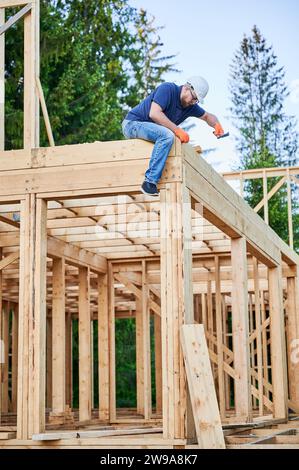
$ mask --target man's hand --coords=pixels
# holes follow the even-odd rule
[[[179,138],[182,143],[188,143],[190,138],[189,139],[189,134],[182,129],[178,127],[179,128],[176,128],[174,132],[177,137]]]
[[[218,121],[215,125],[214,129],[215,129],[213,133],[217,138],[223,135],[224,133],[224,131],[220,123]]]

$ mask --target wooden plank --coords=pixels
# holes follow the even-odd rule
[[[287,401],[288,397],[287,386],[287,376],[286,349],[285,338],[284,317],[282,291],[281,267],[279,266],[275,268],[269,268],[269,297],[270,319],[271,349],[271,364],[273,391],[274,417],[277,418],[286,418],[287,414]]]
[[[90,276],[89,269],[81,266],[79,269],[79,421],[91,420],[91,341],[91,328],[90,305]]]
[[[65,298],[66,294],[65,289],[65,262],[63,258],[57,258],[53,260],[53,281],[52,304],[52,359],[53,363],[52,368],[52,409],[53,413],[64,413],[65,409],[65,380],[66,372],[65,368],[66,362],[65,352],[66,348],[65,343],[66,332],[65,323]]]
[[[140,298],[136,296],[135,298],[136,306],[135,320],[136,330],[136,379],[137,409],[137,413],[144,416],[144,402],[145,398],[144,387],[144,358],[143,335],[143,321],[142,314],[143,316],[142,307],[142,303]]]
[[[288,370],[289,392],[289,397],[293,404],[294,410],[297,414],[299,411],[299,368],[298,353],[295,352],[298,350],[299,340],[298,342],[299,334],[299,290],[298,277],[294,278],[287,278],[287,296],[286,313],[287,317],[286,330],[287,334]],[[298,272],[298,268],[296,268],[297,274]]]
[[[28,0],[0,0],[0,8],[8,8],[15,7],[28,4],[28,3],[35,3],[36,0]]]
[[[287,197],[288,217],[288,228],[289,242],[289,246],[290,246],[292,250],[294,245],[293,226],[292,207],[292,203],[291,184],[289,169],[287,172],[288,176],[287,183]]]
[[[156,390],[155,388],[156,396],[156,414],[162,414],[162,349],[161,326],[161,317],[156,314],[154,316],[154,328],[155,350],[155,384]]]
[[[222,428],[210,362],[207,346],[205,338],[203,325],[183,325],[181,328],[181,340],[191,400],[195,424],[198,443],[201,448],[225,448],[224,438]]]
[[[24,128],[23,132],[24,136],[24,149],[39,148],[39,102],[35,85],[35,77],[39,76],[39,2],[33,2],[32,7],[28,14],[24,18]]]
[[[265,170],[263,170],[263,191],[264,209],[264,219],[266,224],[269,225],[269,215],[268,202],[268,198],[267,179],[267,175]]]
[[[112,266],[110,262],[108,262],[108,313],[109,345],[109,382],[110,386],[109,391],[109,402],[110,418],[110,422],[116,421],[116,375],[115,352],[115,300],[114,279],[112,270]]]
[[[32,257],[33,241],[31,233],[30,219],[31,207],[31,195],[28,195],[25,200],[21,201],[20,247],[20,269],[19,273],[20,277],[19,296],[19,323],[18,372],[18,389],[17,412],[17,439],[28,439],[29,435],[28,428],[28,411],[29,389],[29,319],[32,306],[30,291],[30,287],[32,284],[33,269],[32,262]]]
[[[246,242],[244,238],[232,239],[231,251],[232,267],[232,325],[233,343],[235,379],[235,409],[237,417],[248,422],[251,418],[251,404],[250,381],[249,346],[248,341],[248,296],[247,273]]]
[[[258,265],[258,261],[255,257],[253,260],[254,270],[254,275],[255,297],[254,301],[255,309],[255,318],[257,353],[258,384],[259,398],[258,400],[259,408],[259,415],[262,416],[263,414],[263,369],[262,346],[262,342],[261,319],[260,294],[259,280]]]
[[[148,301],[149,293],[147,282],[146,261],[142,259],[142,296],[141,300],[142,316],[142,341],[144,353],[143,355],[144,363],[143,369],[144,373],[143,379],[144,385],[144,418],[147,420],[151,418],[152,412],[152,404],[151,381],[151,353],[150,330],[150,314]]]
[[[65,399],[67,407],[70,409],[72,408],[73,394],[73,382],[72,375],[73,377],[72,356],[72,351],[73,347],[72,340],[72,314],[67,308],[66,313],[66,324],[65,328],[66,332],[66,336],[65,340],[66,346],[65,350],[66,360],[66,377],[65,381],[66,385],[65,387],[66,395],[66,399]]]
[[[9,395],[8,388],[9,382],[8,384],[9,378],[9,365],[10,343],[9,318],[10,312],[10,303],[4,300],[3,304],[3,308],[1,313],[2,315],[2,337],[4,349],[4,361],[2,365],[1,384],[2,389],[1,398],[1,409],[3,413],[7,413],[9,410]]]
[[[19,251],[15,252],[17,253],[13,253],[9,255],[0,261],[0,272],[3,268],[4,269],[18,259],[20,255]]]
[[[107,274],[98,276],[98,346],[99,368],[98,372],[99,376],[99,419],[103,421],[109,421],[109,337],[108,296],[108,278]]]
[[[47,253],[49,257],[58,258],[64,257],[68,263],[78,267],[81,266],[89,267],[93,270],[100,273],[107,273],[107,259],[101,255],[89,252],[83,248],[78,247],[57,239],[53,237],[48,237],[47,246],[48,253]]]
[[[46,392],[45,388],[46,368],[46,297],[47,249],[47,230],[46,226],[47,218],[47,202],[43,200],[36,200],[36,207],[35,224],[36,240],[34,254],[34,259],[35,263],[34,270],[34,284],[33,288],[34,298],[34,318],[33,329],[34,333],[33,342],[33,357],[34,361],[33,380],[34,389],[33,400],[33,433],[45,432],[45,398]]]
[[[24,194],[29,192],[42,193],[42,197],[48,196],[52,197],[54,191],[55,199],[60,198],[68,195],[67,191],[71,191],[73,196],[77,190],[79,195],[84,194],[84,191],[94,195],[103,192],[106,194],[118,194],[122,192],[128,193],[130,190],[139,192],[139,187],[137,182],[142,180],[145,171],[148,165],[148,160],[144,158],[136,160],[126,160],[122,162],[117,161],[105,163],[81,164],[67,166],[63,165],[59,166],[59,172],[56,167],[48,167],[24,170],[13,170],[5,171],[7,168],[7,156],[4,161],[0,159],[0,184],[2,189],[5,194],[10,195],[18,193]],[[160,183],[160,187],[166,182],[181,181],[181,159],[178,157],[172,157],[167,162]]]
[[[52,319],[48,312],[47,316],[46,337],[46,407],[48,408],[52,408]]]
[[[223,350],[223,338],[222,319],[223,311],[222,313],[221,294],[220,269],[219,257],[215,255],[215,272],[216,306],[216,323],[217,345],[217,362],[218,368],[217,372],[218,374],[219,400],[219,404],[220,414],[221,418],[225,418],[225,395],[224,376],[223,361],[224,363]]]
[[[131,435],[146,434],[154,434],[161,433],[162,429],[157,427],[158,428],[144,428],[136,429],[132,428],[128,429],[118,429],[96,430],[86,430],[73,432],[67,431],[56,432],[52,432],[34,435],[33,438],[34,441],[54,441],[62,439],[78,439],[97,438],[113,436]]]
[[[37,90],[43,114],[45,125],[50,146],[55,146],[54,138],[53,137],[52,130],[50,122],[46,104],[42,87],[39,77],[36,77],[36,82]]]
[[[24,16],[31,10],[32,6],[29,2],[26,6],[25,6],[14,15],[8,19],[8,20],[4,25],[0,27],[0,36],[3,34],[13,25],[20,19]]]
[[[18,304],[13,304],[12,329],[12,361],[11,365],[12,371],[12,393],[11,397],[12,405],[12,411],[15,412],[17,411],[17,387],[18,365],[18,309]]]

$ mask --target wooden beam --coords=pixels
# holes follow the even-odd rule
[[[47,288],[46,284],[47,264],[47,230],[46,226],[47,220],[47,202],[41,199],[36,201],[34,261],[34,286],[32,286],[35,301],[34,305],[33,342],[34,351],[33,352],[33,383],[34,387],[33,418],[33,433],[37,433],[44,432],[45,428],[45,400],[46,392],[45,388],[46,370],[46,294]]]
[[[12,372],[12,393],[11,397],[12,405],[12,412],[17,412],[17,386],[18,364],[18,304],[13,304],[12,331],[12,366],[11,364]]]
[[[181,341],[191,399],[198,443],[200,449],[215,449],[217,448],[224,449],[225,445],[221,422],[212,373],[207,345],[206,342],[203,325],[182,325]]]
[[[81,266],[79,269],[79,421],[91,420],[91,382],[92,384],[91,375],[91,328],[90,305],[90,276],[89,269]]]
[[[39,101],[36,91],[35,80],[39,75],[39,1],[37,1],[32,3],[32,7],[28,14],[24,18],[24,149],[30,149],[39,147]]]
[[[52,408],[52,365],[53,361],[52,360],[52,315],[50,316],[48,311],[47,319],[46,332],[46,407],[48,408]]]
[[[216,301],[216,323],[217,345],[217,364],[218,382],[218,386],[219,406],[221,418],[224,419],[225,417],[225,397],[224,376],[224,372],[223,365],[224,361],[223,348],[223,336],[222,319],[223,311],[222,313],[221,293],[220,270],[220,266],[219,257],[215,255],[215,279]]]
[[[160,223],[161,249],[161,308],[162,330],[162,353],[163,393],[163,420],[164,438],[194,437],[195,432],[191,407],[188,406],[187,387],[184,371],[182,352],[180,348],[180,326],[186,323],[193,323],[193,302],[191,269],[192,265],[191,236],[191,204],[189,191],[179,183],[166,185],[166,190],[161,191],[161,219]]]
[[[109,401],[110,419],[110,423],[116,421],[116,375],[115,352],[115,297],[114,280],[111,262],[108,262],[108,313],[109,345],[109,382],[110,386],[109,391]]]
[[[15,252],[17,253],[12,253],[0,261],[0,272],[3,268],[4,269],[18,259],[20,255],[19,251]]]
[[[32,304],[30,290],[33,284],[33,249],[34,239],[32,233],[32,225],[31,221],[32,217],[33,205],[32,196],[28,195],[21,203],[20,246],[20,270],[19,274],[20,278],[19,295],[19,337],[18,360],[18,389],[17,412],[17,439],[29,439],[28,419],[29,397],[29,318],[32,317]]]
[[[39,77],[36,77],[36,82],[37,90],[42,110],[48,138],[51,147],[55,146],[52,130],[49,117],[47,108],[41,83]]]
[[[0,8],[9,8],[16,7],[30,3],[35,3],[36,0],[0,0]]]
[[[67,262],[72,265],[78,267],[83,266],[87,267],[88,266],[94,271],[101,273],[107,272],[107,259],[102,256],[88,251],[84,249],[71,244],[60,240],[53,237],[48,237],[47,248],[48,252],[48,256],[53,258],[57,257],[59,258],[64,257]]]
[[[109,421],[109,347],[109,331],[108,324],[109,326],[108,313],[108,274],[98,275],[98,355],[99,359],[98,363],[99,369],[98,368],[99,380],[99,419],[102,421]]]
[[[152,410],[152,404],[151,381],[151,353],[150,330],[150,315],[148,298],[149,296],[149,292],[147,282],[146,261],[142,259],[142,297],[141,301],[142,321],[142,343],[144,352],[143,357],[144,362],[143,369],[144,374],[143,378],[144,388],[144,418],[147,420],[151,418]]]
[[[72,377],[73,373],[72,358],[72,351],[73,347],[72,338],[72,315],[70,311],[66,310],[66,324],[65,328],[66,332],[66,337],[65,341],[66,345],[65,351],[66,359],[66,377],[65,381],[66,385],[65,387],[66,395],[66,404],[69,410],[72,408],[73,392],[73,381]]]
[[[0,27],[0,36],[3,34],[13,25],[20,19],[24,16],[31,10],[32,6],[29,2],[26,6],[25,6],[14,15],[11,17],[9,19],[4,25]]]
[[[155,350],[155,370],[156,404],[156,414],[162,414],[162,353],[161,348],[162,350],[161,326],[161,317],[156,314],[154,316],[154,328]]]
[[[287,417],[287,401],[288,397],[287,386],[287,369],[286,352],[285,335],[282,285],[281,266],[274,268],[269,268],[268,277],[269,275],[269,297],[270,319],[271,351],[271,364],[273,393],[274,417],[283,419]]]
[[[246,241],[242,238],[237,239],[232,239],[231,249],[232,271],[232,325],[233,343],[234,361],[235,379],[234,383],[235,389],[235,409],[237,417],[245,421],[251,421],[251,398],[250,385],[251,381],[250,376],[249,350],[248,335],[248,299],[247,270]]]
[[[291,401],[296,408],[299,409],[299,365],[298,354],[299,338],[299,283],[298,279],[299,271],[297,266],[296,268],[297,275],[294,279],[293,277],[287,278],[287,298],[286,309],[287,319],[286,328],[287,336],[288,366],[289,396]]]
[[[63,258],[53,259],[53,282],[52,305],[52,378],[52,412],[55,414],[65,412],[65,378],[66,374],[65,367],[66,363],[65,350],[65,335],[66,337],[65,323],[65,262]]]
[[[1,382],[2,390],[1,399],[2,403],[1,404],[1,409],[3,413],[8,413],[9,409],[9,394],[8,390],[9,380],[9,364],[10,344],[9,323],[10,303],[6,301],[3,304],[3,309],[1,313],[2,315],[2,336],[4,348],[4,361],[2,365],[2,371]]]

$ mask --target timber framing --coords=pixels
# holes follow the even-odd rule
[[[138,190],[152,150],[152,144],[139,140],[128,140],[0,152],[0,216],[2,331],[4,336],[13,335],[9,353],[17,354],[9,369],[2,365],[2,415],[7,421],[7,428],[13,438],[1,441],[3,446],[49,446],[48,432],[62,432],[61,436],[50,441],[52,446],[76,445],[71,433],[74,428],[86,432],[84,443],[97,442],[98,446],[129,441],[117,426],[131,428],[130,445],[135,448],[142,443],[150,447],[188,445],[198,442],[193,421],[204,419],[200,409],[192,413],[180,340],[180,328],[186,324],[203,324],[222,425],[279,419],[283,422],[299,410],[298,365],[291,360],[298,331],[298,257],[217,173],[189,146],[176,142],[171,151],[159,186],[161,196],[155,199],[142,195]],[[136,410],[117,407],[117,392],[115,338],[117,321],[136,321]],[[71,340],[76,321],[79,329],[79,403],[74,405],[74,384],[69,374],[74,360]],[[95,405],[93,380],[95,364],[91,351],[94,330],[98,332],[98,401]],[[151,385],[150,324],[154,324],[155,360],[155,383]],[[98,434],[88,434],[88,424],[98,423]],[[239,440],[225,435],[227,445],[234,447]],[[32,331],[32,314],[39,322]],[[108,426],[112,434],[102,433],[103,426]],[[20,222],[15,222],[14,214],[20,215]]]
[[[154,199],[140,193],[140,186],[154,145],[141,139],[55,146],[39,76],[39,0],[0,0],[0,95],[4,97],[4,37],[10,25],[24,19],[24,149],[4,151],[4,100],[0,104],[0,448],[191,448],[256,448],[279,447],[298,448],[299,380],[298,342],[299,330],[299,257],[293,250],[293,231],[291,213],[291,183],[298,183],[297,169],[265,169],[236,177],[242,179],[263,177],[264,199],[252,210],[243,199],[190,145],[183,145],[176,139],[168,157],[159,186],[160,196]],[[136,406],[129,408],[121,405],[119,398],[118,354],[119,324],[130,323],[135,357],[130,367],[136,372],[129,384],[136,397]],[[289,246],[268,226],[268,201],[285,183],[287,187],[289,222]],[[39,102],[43,111],[50,147],[41,148],[39,142]],[[5,8],[20,7],[19,11],[5,22]],[[267,179],[271,177],[280,177],[268,193]],[[257,214],[264,207],[264,220]]]

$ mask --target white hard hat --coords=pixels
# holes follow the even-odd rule
[[[203,103],[204,99],[207,94],[209,90],[209,86],[208,83],[203,77],[199,76],[193,76],[187,79],[186,85],[191,86],[194,91],[200,103]]]

